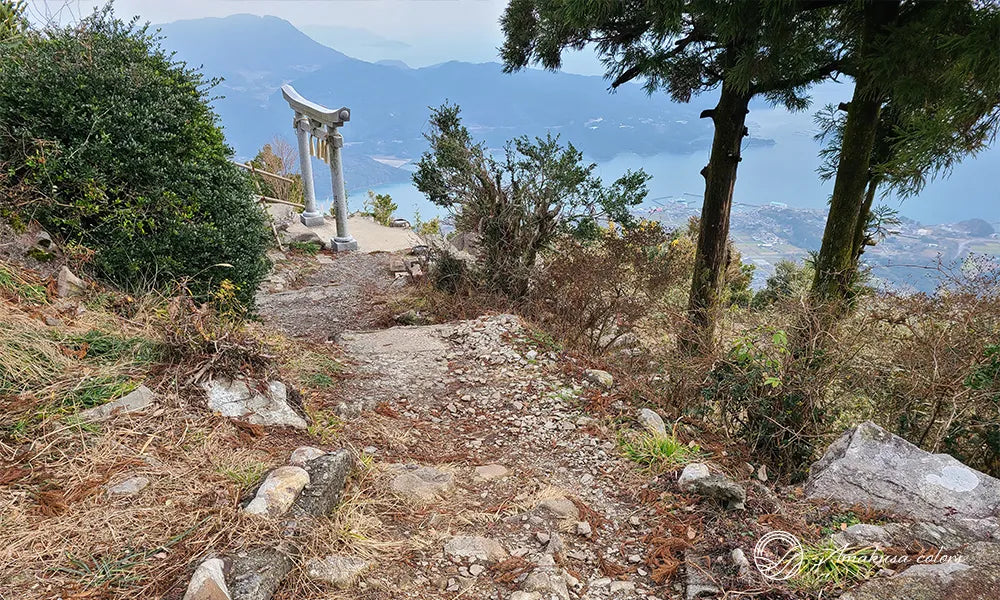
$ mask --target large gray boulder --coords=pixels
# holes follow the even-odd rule
[[[874,579],[842,595],[840,600],[983,600],[997,598],[1000,585],[1000,544],[978,542],[967,546],[957,555],[953,555],[945,562],[914,564],[893,577]]]
[[[846,505],[863,505],[920,521],[947,524],[968,531],[971,539],[993,537],[1000,512],[1000,480],[970,468],[949,455],[929,453],[867,421],[849,430],[830,446],[824,456],[812,466],[805,489],[808,498],[834,501]]]

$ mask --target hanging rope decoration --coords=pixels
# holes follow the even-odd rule
[[[330,163],[330,157],[329,144],[324,140],[310,135],[310,155],[319,159],[328,164]]]

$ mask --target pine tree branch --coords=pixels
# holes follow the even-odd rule
[[[691,33],[675,42],[675,46],[665,55],[656,58],[657,63],[670,59],[684,51],[690,44],[700,42],[709,41],[711,38],[706,35],[696,27],[692,29]],[[641,75],[646,66],[645,60],[626,70],[613,81],[609,89],[614,89]]]
[[[765,84],[758,84],[751,86],[751,92],[753,95],[770,93],[774,91],[792,89],[818,81],[827,77],[840,70],[841,66],[840,60],[829,63],[795,77],[770,81]]]

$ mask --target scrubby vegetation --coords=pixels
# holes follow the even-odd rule
[[[626,173],[609,187],[593,174],[596,164],[583,164],[581,153],[570,144],[563,146],[555,136],[532,140],[524,136],[508,142],[501,157],[492,156],[483,142],[476,142],[461,122],[459,107],[446,104],[432,111],[430,119],[431,133],[426,136],[431,149],[419,161],[414,178],[417,187],[434,203],[450,211],[459,230],[476,232],[481,236],[482,268],[478,270],[479,284],[489,290],[517,299],[526,295],[531,272],[539,255],[560,233],[569,233],[577,237],[594,237],[599,218],[628,225],[634,221],[628,209],[639,204],[646,194],[645,182],[649,178],[643,171]]]
[[[365,211],[378,223],[384,226],[389,226],[392,222],[394,218],[393,213],[398,209],[398,205],[394,203],[390,195],[386,194],[377,194],[369,189],[367,199],[365,200],[364,207]]]
[[[555,227],[530,268],[521,263],[525,275],[524,294],[507,295],[490,286],[475,286],[475,276],[487,281],[509,273],[482,256],[471,266],[459,258],[442,256],[429,277],[438,292],[428,292],[431,308],[446,317],[466,316],[482,309],[515,310],[534,322],[561,347],[592,356],[616,368],[627,382],[620,393],[630,401],[657,405],[668,414],[743,445],[775,475],[794,482],[804,478],[812,461],[843,429],[869,418],[927,450],[949,453],[977,469],[1000,475],[1000,392],[998,339],[1000,306],[1000,267],[992,260],[970,262],[934,295],[907,295],[873,289],[860,277],[853,283],[851,311],[831,321],[826,307],[809,301],[812,265],[781,264],[762,290],[754,294],[749,287],[752,268],[742,265],[738,252],[731,245],[722,304],[728,307],[719,321],[720,342],[715,349],[692,356],[679,351],[686,331],[685,306],[699,227],[694,222],[685,230],[667,231],[657,222],[641,222],[629,227],[596,227],[592,235],[581,237],[576,229]],[[458,215],[480,200],[455,201]]]
[[[240,169],[229,162],[231,154],[207,101],[214,82],[204,78],[198,71],[176,61],[159,47],[156,37],[144,27],[122,23],[106,9],[69,28],[27,32],[5,46],[0,62],[0,198],[5,211],[16,211],[24,221],[35,220],[67,242],[92,250],[91,267],[103,278],[129,290],[157,288],[183,279],[198,298],[207,298],[225,279],[231,282],[240,301],[248,305],[268,266],[265,256],[270,234],[265,216],[252,197],[252,186]]]

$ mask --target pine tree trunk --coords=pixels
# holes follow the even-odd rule
[[[867,239],[867,229],[868,221],[878,185],[878,179],[872,176],[869,180],[866,194],[857,221],[854,238],[853,261],[854,270],[857,271],[860,264],[860,259],[865,250]]]
[[[828,216],[819,254],[816,260],[816,270],[812,293],[815,300],[838,307],[846,297],[855,273],[854,251],[857,229],[865,225],[858,220],[868,218],[862,212],[869,175],[871,158],[879,123],[879,116],[883,99],[876,83],[869,73],[862,71],[856,78],[855,87],[844,130],[839,162]],[[859,53],[866,52],[887,25],[896,17],[899,2],[870,1],[865,8],[865,23]]]
[[[728,256],[728,239],[731,207],[738,166],[742,139],[746,134],[745,122],[751,93],[737,89],[729,83],[723,83],[719,103],[713,111],[705,111],[714,121],[715,130],[709,165],[702,171],[707,182],[700,222],[688,309],[690,332],[681,340],[683,348],[692,352],[706,350],[712,346]]]

